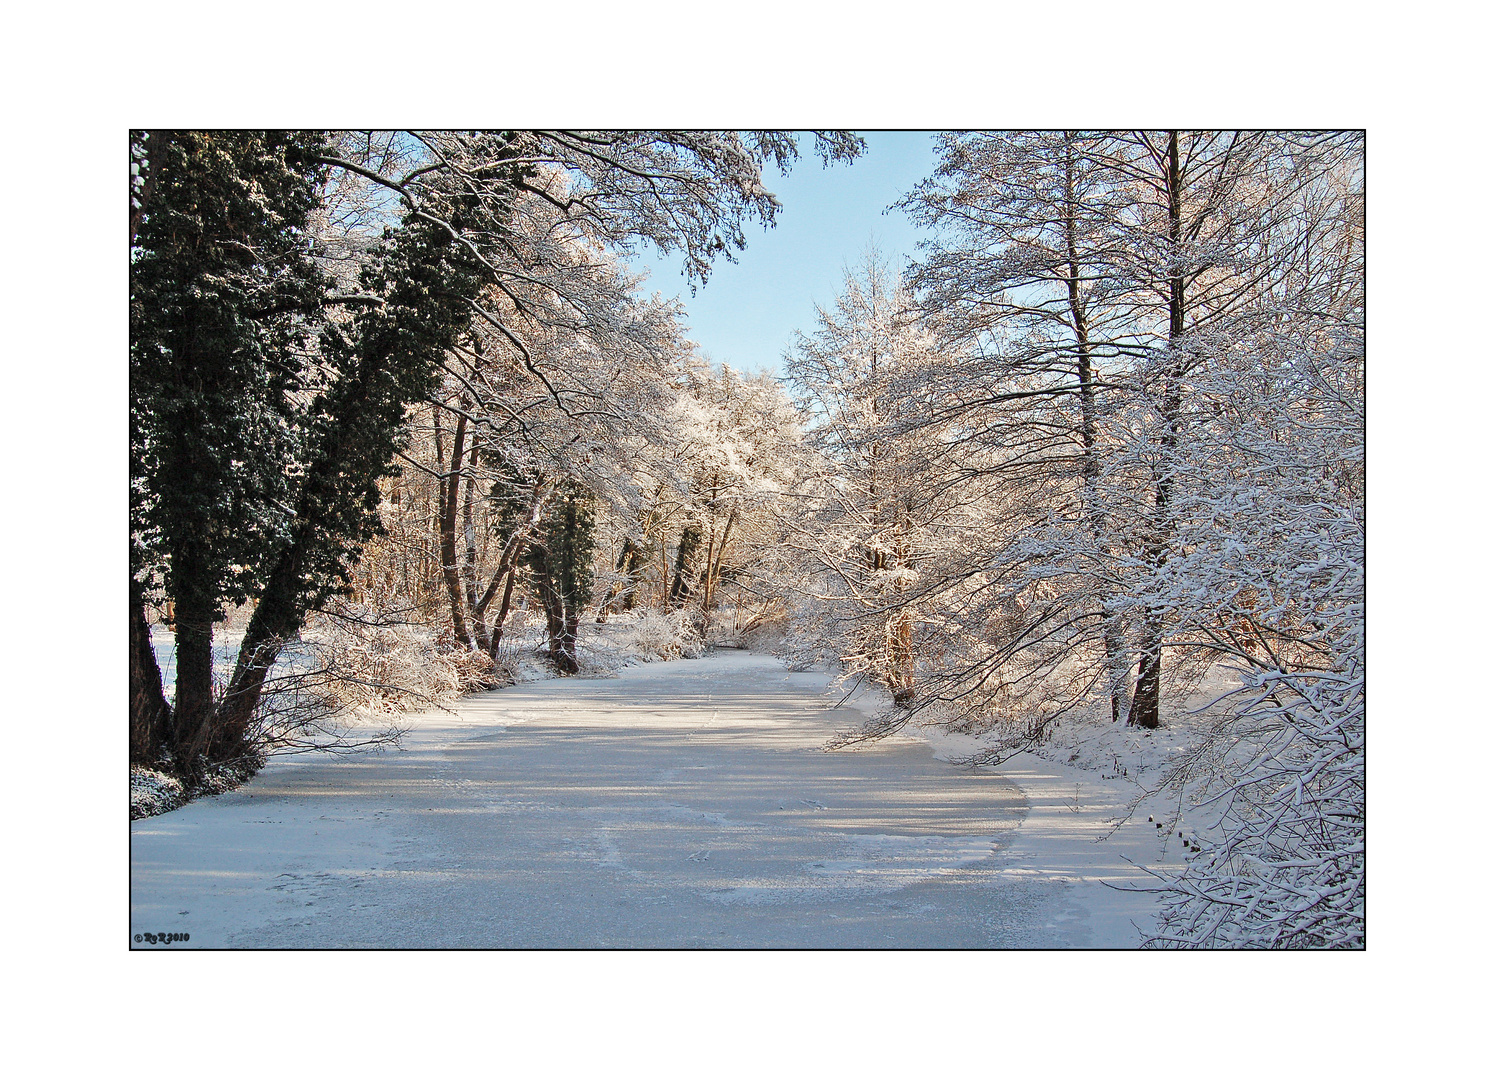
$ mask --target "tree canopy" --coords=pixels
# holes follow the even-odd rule
[[[148,649],[132,648],[132,755],[148,759],[169,744],[182,763],[238,753],[273,661],[312,609],[345,587],[362,548],[380,529],[380,482],[394,473],[413,404],[433,398],[448,358],[462,351],[512,359],[568,416],[574,413],[547,367],[556,341],[610,343],[636,332],[605,266],[584,253],[650,242],[662,251],[682,250],[693,279],[704,281],[713,258],[744,247],[743,220],[772,221],[779,205],[760,176],[765,162],[787,168],[798,146],[786,132],[514,132],[317,133],[132,132],[131,248],[132,640],[140,638],[142,604],[164,598],[174,606],[179,650],[176,703],[168,710]],[[226,602],[256,601],[233,675],[215,699],[210,658],[212,625]],[[816,142],[825,160],[853,158],[860,142],[845,133],[819,133]]]

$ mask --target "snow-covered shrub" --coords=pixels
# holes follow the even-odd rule
[[[1177,554],[1151,578],[1150,604],[1213,653],[1231,657],[1243,671],[1243,688],[1228,699],[1225,719],[1180,761],[1169,782],[1176,791],[1214,811],[1215,826],[1202,832],[1188,870],[1167,883],[1165,909],[1153,947],[1363,947],[1365,939],[1365,479],[1363,327],[1349,320],[1240,342],[1196,385],[1220,407],[1198,412],[1199,452],[1176,462]],[[1237,457],[1222,464],[1218,446],[1233,447]]]
[[[176,808],[184,804],[187,798],[184,785],[176,778],[156,770],[133,766],[130,770],[130,819],[134,820],[157,815]]]
[[[1158,933],[1146,943],[1150,947],[1364,948],[1365,941],[1365,731],[1363,649],[1340,672],[1267,672],[1252,680],[1248,699],[1176,772],[1174,780],[1184,787],[1221,787],[1206,799],[1217,810],[1215,827],[1201,835],[1198,852],[1184,872],[1167,883]]]
[[[509,640],[500,644],[496,650],[492,663],[492,681],[497,686],[513,685],[521,681],[524,668],[522,647]]]
[[[781,648],[789,631],[789,620],[782,601],[775,600],[758,611],[750,612],[745,619],[739,617],[736,627],[736,644],[743,648],[756,651],[774,651]]]
[[[585,678],[605,678],[614,675],[622,668],[634,663],[699,657],[705,649],[696,615],[689,610],[662,612],[650,609],[614,615],[604,622],[582,626],[577,648],[578,676]]]
[[[705,649],[693,612],[686,610],[663,612],[650,609],[642,611],[627,620],[615,620],[609,623],[613,648],[631,656],[648,660],[668,660],[699,657]]]
[[[449,703],[464,694],[496,685],[493,662],[484,652],[454,646],[423,625],[400,620],[395,613],[347,604],[330,608],[311,623],[301,639],[286,644],[267,684],[250,733],[250,744],[264,754],[313,750],[338,751],[382,745],[394,741],[401,734],[397,719],[405,711]]]
[[[175,809],[196,798],[223,794],[234,789],[252,777],[264,764],[264,758],[258,752],[251,752],[229,761],[203,763],[189,781],[158,769],[132,766],[130,772],[130,820],[159,815]],[[166,768],[172,767],[169,758],[161,763]]]
[[[622,668],[641,658],[626,647],[627,641],[626,626],[594,623],[581,628],[576,647],[576,670],[570,673],[582,678],[606,678],[614,676]],[[552,670],[559,670],[558,665]]]

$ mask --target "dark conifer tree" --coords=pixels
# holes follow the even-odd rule
[[[400,230],[391,231],[360,279],[365,293],[383,302],[365,306],[349,324],[328,323],[321,338],[323,363],[337,374],[309,405],[306,450],[291,531],[271,563],[259,602],[247,628],[233,676],[219,706],[210,753],[214,756],[232,754],[245,735],[268,673],[282,646],[299,632],[309,611],[346,588],[362,545],[380,530],[378,481],[397,472],[393,454],[405,439],[407,407],[432,393],[439,359],[464,333],[472,317],[471,299],[480,287],[479,272],[468,249],[454,242],[449,228],[411,217]]]
[[[564,674],[576,674],[578,670],[576,650],[578,628],[582,614],[591,601],[593,586],[592,558],[595,547],[595,498],[584,487],[569,481],[557,491],[557,496],[540,524],[538,542],[529,548],[529,561],[546,615],[550,658]]]
[[[133,216],[130,287],[132,758],[152,760],[167,740],[168,717],[178,749],[197,741],[212,712],[212,626],[227,604],[239,604],[259,590],[267,557],[283,542],[290,525],[286,504],[301,437],[302,354],[321,311],[329,283],[313,263],[305,228],[323,169],[312,161],[322,146],[318,135],[272,132],[154,132],[141,142],[150,170],[149,198]],[[165,599],[173,603],[177,646],[175,715],[168,711],[145,627],[143,604]]]
[[[702,539],[702,531],[699,523],[691,518],[683,527],[677,549],[674,565],[674,573],[668,596],[670,606],[676,608],[683,607],[686,601],[693,591],[691,576],[693,572],[693,561]]]

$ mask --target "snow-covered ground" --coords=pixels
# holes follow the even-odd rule
[[[1234,678],[1220,668],[1194,693],[1170,725],[1151,732],[1083,717],[1056,722],[1040,752],[1017,753],[986,769],[1018,785],[1029,808],[1023,823],[998,858],[1003,876],[1059,886],[1064,907],[1051,916],[1055,928],[1067,932],[1063,945],[1114,948],[1136,947],[1155,928],[1158,877],[1178,871],[1188,854],[1187,841],[1209,816],[1208,808],[1189,807],[1161,788],[1172,758],[1187,746],[1211,720],[1207,707]],[[991,741],[980,736],[951,733],[933,723],[915,724],[903,729],[928,744],[936,759],[960,764],[991,750]],[[846,699],[870,718],[888,705],[885,693],[862,689]]]
[[[1153,897],[1114,889],[1143,885],[1165,851],[1145,816],[1114,825],[1134,790],[1130,782],[1026,755],[996,769],[955,765],[975,744],[959,736],[901,735],[855,750],[823,751],[827,737],[862,720],[854,701],[839,707],[824,674],[790,673],[771,657],[723,650],[704,658],[626,668],[616,678],[528,683],[466,698],[452,711],[415,716],[404,750],[375,755],[275,761],[242,789],[131,824],[131,936],[148,934],[189,934],[170,946],[291,947],[1131,947],[1150,926]]]

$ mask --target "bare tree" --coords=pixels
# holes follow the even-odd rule
[[[1301,193],[1351,150],[1343,137],[1218,132],[1056,133],[980,133],[943,138],[942,172],[903,202],[941,231],[914,273],[927,311],[939,312],[947,341],[965,356],[903,395],[910,400],[931,400],[924,422],[960,425],[983,454],[970,454],[959,483],[1002,516],[1002,523],[952,580],[945,603],[958,634],[943,681],[945,698],[998,705],[1008,693],[1030,700],[1036,724],[1082,702],[1097,682],[1110,690],[1112,718],[1157,726],[1169,627],[1164,612],[1141,601],[1178,547],[1174,509],[1175,461],[1187,432],[1189,377],[1212,362],[1242,320],[1280,289],[1292,265],[1293,217]],[[1132,647],[1141,659],[1130,707],[1124,680]]]
[[[811,335],[798,334],[784,364],[805,418],[809,462],[787,548],[794,557],[786,569],[799,595],[797,624],[802,649],[841,662],[854,674],[869,676],[889,690],[900,707],[912,703],[918,667],[920,573],[939,543],[935,536],[950,506],[941,494],[947,476],[936,463],[940,431],[930,423],[910,423],[915,403],[901,392],[920,372],[926,377],[943,365],[931,335],[916,316],[909,294],[874,249],[868,251],[856,272],[849,271],[834,310],[818,309],[818,327]]]

